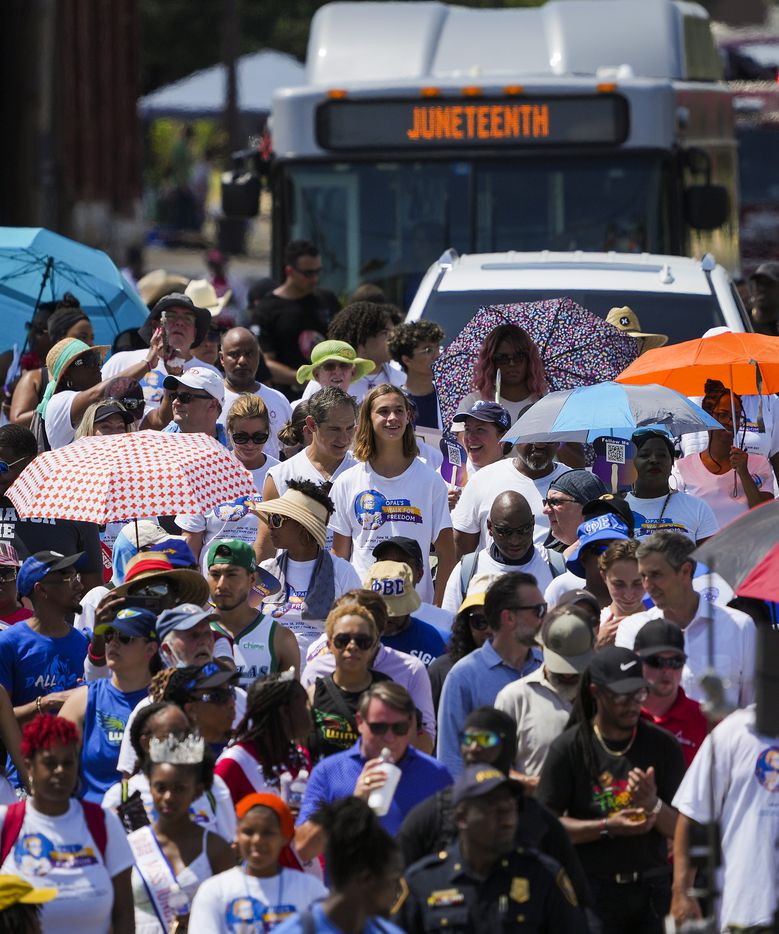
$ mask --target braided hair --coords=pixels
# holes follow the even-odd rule
[[[593,720],[597,711],[597,705],[590,689],[592,683],[589,668],[581,675],[578,692],[566,727],[566,729],[577,725],[583,748],[583,757],[587,773],[593,778],[597,778],[597,760],[594,749],[594,743]]]
[[[245,715],[235,729],[235,743],[248,742],[254,744],[264,769],[287,764],[294,741],[288,731],[289,719],[281,716],[282,711],[290,706],[296,693],[304,690],[296,679],[289,678],[286,673],[274,673],[252,683],[248,690]]]

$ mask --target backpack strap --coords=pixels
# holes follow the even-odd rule
[[[555,551],[551,549],[547,549],[546,554],[553,579],[567,571],[564,555],[560,552]]]
[[[316,926],[313,913],[309,910],[303,912],[299,915],[299,919],[303,934],[316,934]]]
[[[21,831],[25,815],[25,801],[23,800],[11,804],[7,806],[5,818],[0,829],[0,866],[2,866],[13,847]]]
[[[460,573],[460,601],[464,600],[467,594],[468,586],[474,574],[476,567],[480,550],[465,555],[461,560]]]
[[[87,827],[104,860],[107,846],[107,830],[104,810],[101,806],[93,802],[82,800],[81,802]]]

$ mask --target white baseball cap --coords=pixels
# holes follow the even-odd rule
[[[194,367],[187,370],[180,376],[167,376],[163,383],[164,388],[170,390],[177,390],[181,387],[207,392],[217,400],[220,404],[224,404],[224,384],[222,379],[213,369]]]

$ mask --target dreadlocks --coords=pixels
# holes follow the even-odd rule
[[[298,693],[304,690],[298,681],[289,677],[286,673],[276,673],[254,682],[248,690],[245,716],[235,729],[235,743],[250,742],[254,744],[264,768],[282,765],[288,761],[293,737],[289,734],[290,718],[284,715]]]
[[[593,743],[594,736],[593,729],[593,720],[597,711],[597,705],[590,689],[591,679],[589,670],[585,670],[580,679],[579,688],[566,728],[578,726],[583,749],[583,757],[588,774],[597,779],[597,763]]]

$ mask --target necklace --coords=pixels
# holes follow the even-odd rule
[[[593,724],[593,730],[597,740],[606,753],[614,757],[622,757],[630,750],[635,740],[637,733],[637,727],[634,727],[630,740],[624,749],[620,750],[615,750],[608,746],[604,740],[597,724]]]

